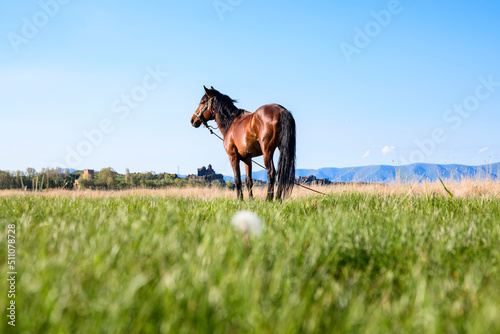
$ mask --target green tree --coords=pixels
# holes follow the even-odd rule
[[[110,167],[106,168],[104,168],[99,171],[98,180],[98,185],[105,188],[110,189],[114,189],[115,185],[115,178],[117,174],[117,172],[113,169]]]
[[[130,184],[130,182],[131,180],[130,181],[131,176],[130,178],[130,173],[129,168],[126,168],[125,172],[126,172],[125,176],[125,180],[126,184]]]
[[[0,189],[12,189],[12,188],[14,184],[14,179],[11,174],[7,171],[0,171]]]

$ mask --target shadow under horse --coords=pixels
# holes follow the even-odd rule
[[[209,89],[204,86],[205,92],[196,110],[191,119],[191,123],[196,129],[203,123],[206,127],[208,121],[215,120],[223,136],[224,147],[228,155],[234,174],[234,179],[238,198],[243,200],[243,194],[239,162],[244,161],[246,172],[246,183],[249,193],[249,197],[253,197],[252,190],[253,183],[252,178],[252,158],[263,155],[264,162],[267,172],[268,183],[267,200],[274,200],[274,189],[277,176],[277,188],[276,199],[280,200],[292,192],[295,181],[296,140],[296,130],[295,121],[290,111],[278,104],[269,104],[262,106],[252,113],[238,108],[234,105],[236,101],[213,88]],[[272,157],[277,147],[280,154],[277,174]]]

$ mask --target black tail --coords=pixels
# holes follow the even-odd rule
[[[279,143],[278,148],[280,152],[278,171],[277,176],[278,179],[277,200],[290,194],[295,183],[295,170],[296,148],[296,130],[295,121],[291,113],[287,110],[282,112],[280,117],[281,129],[279,136]]]

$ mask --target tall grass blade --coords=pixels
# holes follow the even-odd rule
[[[447,188],[442,179],[438,176],[438,178],[445,190],[452,199],[454,196]]]

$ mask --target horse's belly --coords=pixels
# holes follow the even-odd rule
[[[244,158],[250,158],[262,155],[262,151],[259,142],[254,142],[252,145],[244,147],[238,149],[238,153]]]

